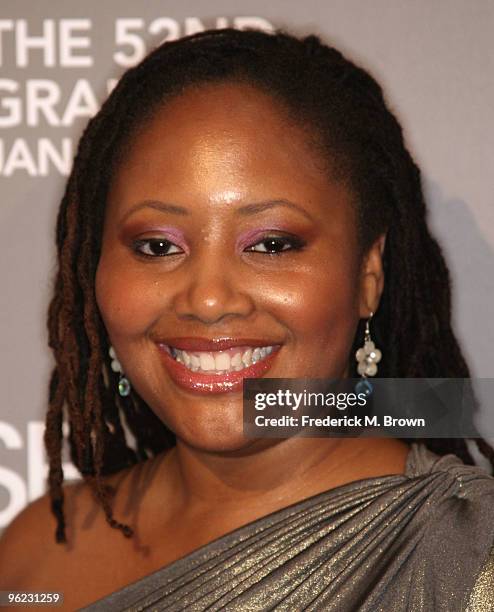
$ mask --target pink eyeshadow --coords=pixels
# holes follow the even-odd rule
[[[180,230],[174,227],[153,227],[144,231],[149,233],[156,232],[162,234],[164,238],[176,244],[182,248],[186,253],[189,250],[185,238],[184,233]]]
[[[272,226],[268,226],[270,227],[256,229],[247,231],[238,238],[237,243],[237,249],[241,250],[253,244],[271,232],[279,232],[286,231],[281,228],[277,228]]]

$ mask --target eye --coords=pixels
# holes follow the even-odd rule
[[[182,249],[173,243],[163,238],[149,238],[147,239],[143,239],[135,240],[132,244],[132,249],[137,253],[144,256],[153,258],[179,254],[184,252]]]
[[[301,250],[305,245],[304,241],[294,236],[267,236],[255,244],[245,249],[245,251],[250,252],[264,253],[274,255],[276,255],[286,251],[290,251]]]

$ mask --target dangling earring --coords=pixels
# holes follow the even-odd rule
[[[125,397],[129,395],[131,390],[131,385],[127,378],[124,376],[120,362],[119,362],[114,349],[111,345],[109,349],[109,353],[111,360],[111,369],[115,372],[120,374],[118,385],[118,391],[121,397]]]
[[[382,357],[381,351],[375,347],[375,344],[372,340],[370,332],[370,322],[374,314],[372,311],[366,323],[364,337],[364,346],[357,350],[355,356],[357,362],[358,362],[357,370],[363,379],[356,384],[356,390],[368,394],[372,393],[372,386],[366,378],[376,376],[378,370],[377,363],[379,363]]]

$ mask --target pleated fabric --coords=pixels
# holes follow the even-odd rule
[[[220,610],[253,612],[271,610],[293,612],[301,610],[337,612],[444,612],[494,610],[494,584],[490,554],[494,537],[494,479],[478,467],[466,466],[454,455],[439,457],[420,444],[412,444],[405,474],[367,479],[334,488],[275,512],[225,535],[146,577],[86,607],[87,611],[179,611],[196,612]]]

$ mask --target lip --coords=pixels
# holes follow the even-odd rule
[[[262,360],[239,371],[235,371],[222,374],[210,374],[193,372],[184,365],[176,361],[169,352],[168,345],[184,350],[209,351],[216,351],[225,350],[237,346],[266,346],[270,345],[265,340],[261,341],[249,339],[227,339],[211,340],[200,338],[181,338],[173,339],[169,338],[166,342],[158,342],[157,346],[164,365],[173,381],[180,387],[188,391],[200,394],[218,394],[236,392],[241,392],[243,388],[243,379],[248,378],[261,378],[271,367],[280,349],[280,344],[271,344],[274,348],[273,352]]]

